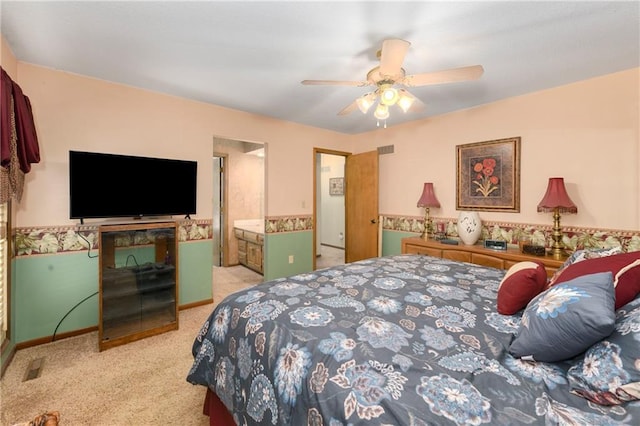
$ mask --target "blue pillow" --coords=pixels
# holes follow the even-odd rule
[[[510,345],[509,351],[514,357],[532,361],[554,362],[572,358],[580,354],[597,342],[610,335],[614,329],[615,321],[615,296],[612,272],[603,272],[578,277],[550,288],[532,299],[523,312],[520,326],[515,338]]]
[[[570,368],[567,375],[571,388],[571,392],[600,405],[618,405],[630,401],[640,399],[640,297],[618,310],[614,333],[603,340],[598,342],[586,351],[585,356]]]

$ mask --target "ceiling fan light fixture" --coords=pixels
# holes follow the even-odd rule
[[[403,87],[415,87],[480,79],[485,69],[480,65],[476,65],[432,72],[427,72],[415,74],[407,74],[403,66],[405,56],[411,43],[405,40],[392,38],[384,40],[381,48],[378,52],[379,65],[369,70],[365,80],[303,80],[301,84],[310,85],[329,85],[363,87],[376,87],[372,91],[357,98],[336,114],[342,116],[352,113],[358,107],[365,115],[376,104],[374,116],[378,121],[378,127],[382,120],[386,128],[386,121],[390,115],[389,107],[396,105],[405,113],[422,111],[424,105],[420,99],[407,91]]]
[[[403,110],[404,113],[407,113],[415,101],[415,98],[411,95],[406,92],[404,92],[400,97],[397,103],[399,107]]]
[[[399,95],[398,90],[392,87],[386,87],[382,89],[380,102],[385,105],[390,106],[395,104],[399,99]]]
[[[374,117],[379,120],[385,120],[389,117],[389,113],[388,106],[382,103],[379,103],[374,113]]]
[[[356,102],[358,107],[361,111],[365,115],[374,103],[374,97],[371,97],[372,93],[369,93],[357,98]]]

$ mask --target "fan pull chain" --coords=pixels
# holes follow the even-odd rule
[[[383,128],[387,129],[385,128],[387,128],[386,118],[383,123]],[[377,120],[377,127],[380,127],[380,120]]]

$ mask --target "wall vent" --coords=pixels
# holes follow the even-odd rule
[[[382,146],[377,148],[378,153],[379,155],[390,154],[394,153],[394,145],[389,145],[385,146]]]

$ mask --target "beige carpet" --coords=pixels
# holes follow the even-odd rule
[[[325,245],[321,245],[319,250],[316,254],[316,269],[321,269],[332,266],[344,264],[345,262],[345,253],[344,249],[336,248],[331,246]]]
[[[62,425],[198,425],[208,425],[208,418],[201,413],[206,388],[189,384],[185,379],[192,362],[191,347],[200,327],[215,305],[211,304],[180,311],[179,329],[99,352],[97,332],[71,338],[18,351],[1,381],[0,405],[1,411],[0,421],[3,426],[29,421],[42,412],[55,410],[60,412]],[[214,268],[214,298],[216,302],[229,293],[262,281],[262,277],[242,267]],[[44,364],[40,378],[23,381],[29,362],[44,356]]]

